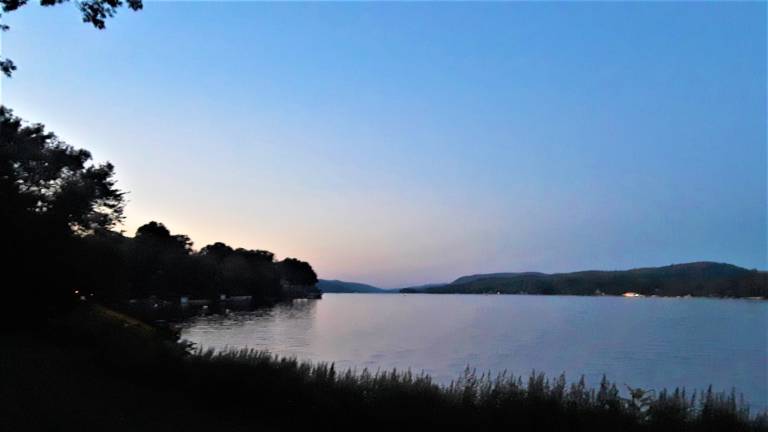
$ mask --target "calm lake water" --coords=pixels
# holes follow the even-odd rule
[[[711,383],[715,389],[728,390],[735,387],[755,409],[768,409],[768,302],[741,300],[500,295],[325,294],[322,300],[300,300],[268,310],[197,318],[187,323],[182,333],[184,338],[209,348],[246,347],[268,350],[276,354],[309,360],[335,362],[338,368],[407,369],[426,372],[444,384],[456,378],[468,364],[482,371],[507,371],[527,375],[533,369],[555,375],[565,372],[569,381],[584,375],[590,384],[597,384],[604,373],[611,381],[636,387],[653,388],[684,386],[690,389],[703,389]]]

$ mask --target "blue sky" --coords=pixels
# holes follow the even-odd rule
[[[340,278],[391,287],[450,280],[464,274],[494,271],[616,269],[704,260],[724,261],[751,268],[766,268],[766,3],[359,3],[147,2],[142,12],[122,11],[100,32],[81,23],[75,6],[25,7],[4,17],[11,30],[2,36],[3,53],[20,66],[14,78],[2,80],[2,102],[30,121],[42,122],[71,144],[91,150],[96,160],[115,163],[120,187],[130,192],[125,232],[151,220],[163,221],[174,232],[190,234],[198,248],[216,240],[309,260],[322,278]]]

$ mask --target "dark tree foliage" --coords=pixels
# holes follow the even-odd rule
[[[293,258],[287,258],[280,262],[280,269],[283,280],[292,285],[303,286],[314,286],[319,281],[316,274],[309,263]]]
[[[112,230],[123,220],[124,193],[116,188],[112,164],[94,164],[88,151],[69,146],[39,124],[27,124],[5,107],[0,107],[0,203],[0,228],[6,243],[4,265],[6,279],[15,282],[2,285],[7,298],[48,307],[52,312],[65,310],[81,296],[117,305],[132,299],[156,298],[177,302],[182,295],[200,299],[216,299],[222,296],[250,296],[255,304],[266,304],[292,297],[306,295],[308,285],[314,286],[318,279],[308,264],[292,259],[277,263],[272,252],[261,250],[235,249],[223,243],[209,244],[196,253],[189,236],[173,233],[161,223],[153,221],[139,227],[132,239]],[[283,289],[302,284],[302,289]]]
[[[254,304],[265,304],[297,295],[282,288],[281,264],[274,261],[274,254],[268,251],[233,248],[220,242],[205,246],[199,252],[195,252],[188,237],[184,235],[174,235],[161,223],[151,222],[140,227],[133,239],[125,239],[125,254],[128,265],[128,284],[127,297],[132,298],[144,298],[152,296],[167,300],[176,300],[181,296],[189,296],[193,298],[214,300],[222,296],[250,296]],[[117,288],[114,292],[123,292]]]
[[[138,228],[135,237],[136,244],[157,249],[163,249],[172,253],[179,254],[189,254],[192,249],[192,242],[188,236],[184,235],[171,235],[170,231],[161,223],[152,221]]]
[[[205,250],[209,253],[202,259],[210,259],[217,265],[216,286],[222,294],[235,296],[252,295],[264,298],[277,298],[281,297],[280,277],[273,259],[274,255],[270,252],[258,250],[248,250],[240,248],[234,250],[228,246],[224,245],[221,249],[222,253],[210,253],[211,250],[217,251],[216,246]],[[220,242],[212,246],[222,245]]]
[[[210,258],[212,260],[219,262],[228,256],[234,253],[234,249],[227,245],[221,242],[216,242],[216,243],[203,247],[200,251],[200,255]]]
[[[162,298],[177,295],[178,291],[183,291],[189,265],[187,263],[192,243],[186,235],[173,235],[162,223],[151,222],[142,226],[138,229],[134,238],[126,241],[125,251],[128,268],[129,296],[141,298],[154,295]]]
[[[71,147],[57,138],[55,134],[45,131],[44,126],[39,124],[26,125],[8,109],[0,105],[0,198],[5,203],[3,216],[11,216],[8,212],[17,212],[21,217],[45,220],[48,225],[62,229],[68,227],[79,233],[91,233],[112,228],[123,219],[124,194],[115,187],[114,168],[110,163],[96,165],[91,163],[91,155],[88,151]]]
[[[72,148],[38,124],[26,124],[5,107],[0,107],[0,203],[0,224],[6,244],[4,266],[8,270],[4,276],[15,283],[5,284],[5,296],[48,305],[60,305],[71,300],[73,292],[80,291],[79,269],[84,265],[78,253],[85,237],[104,234],[123,219],[124,194],[115,187],[113,166],[109,164],[92,164],[90,152]]]
[[[81,13],[83,22],[88,23],[99,29],[104,29],[106,24],[106,20],[113,17],[119,8],[125,5],[130,9],[136,11],[143,8],[142,0],[82,0],[76,2],[77,6]],[[28,4],[29,0],[0,0],[0,5],[2,5],[2,12],[0,16],[4,13],[12,12],[23,6]],[[0,57],[0,72],[10,77],[16,69],[15,64],[9,59]],[[53,6],[59,4],[68,2],[70,0],[40,0],[40,5],[45,6]],[[6,24],[0,24],[0,31],[6,31],[10,29]]]

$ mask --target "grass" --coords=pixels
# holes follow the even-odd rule
[[[336,419],[344,426],[360,421],[371,424],[412,425],[429,425],[454,430],[500,429],[527,430],[628,430],[753,431],[768,430],[768,418],[765,413],[751,416],[748,406],[734,393],[714,392],[711,388],[702,393],[687,394],[684,389],[654,393],[632,388],[629,397],[622,397],[617,386],[604,378],[597,388],[588,387],[583,378],[569,385],[564,375],[551,379],[540,373],[532,373],[528,378],[503,372],[497,375],[479,374],[473,369],[467,368],[462,376],[447,386],[439,386],[427,375],[401,371],[370,372],[336,371],[333,364],[303,362],[293,358],[283,358],[261,351],[243,349],[219,352],[199,351],[190,358],[190,362],[219,368],[248,369],[257,379],[252,385],[276,385],[280,382],[290,383],[289,388],[302,390],[302,399],[291,402],[315,404],[318,410],[342,410],[349,419]],[[246,382],[248,374],[242,374]],[[265,382],[264,376],[272,377]],[[249,386],[241,380],[240,385]]]
[[[396,430],[631,431],[768,431],[768,418],[765,413],[755,415],[732,393],[707,392],[690,394],[682,390],[651,392],[633,391],[630,397],[622,397],[617,387],[604,378],[597,388],[589,388],[583,379],[569,384],[564,376],[549,379],[538,372],[525,377],[504,373],[493,376],[469,369],[449,386],[438,385],[427,375],[401,371],[337,371],[333,364],[305,362],[254,350],[192,351],[188,345],[179,344],[171,333],[153,328],[126,316],[98,307],[83,307],[63,319],[56,320],[43,332],[5,335],[3,342],[8,347],[0,357],[0,398],[7,402],[0,405],[0,419],[14,430],[137,430],[234,431],[326,429],[339,430]]]

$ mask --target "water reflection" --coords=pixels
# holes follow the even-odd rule
[[[449,382],[467,365],[490,371],[508,370],[518,374],[526,374],[535,369],[551,374],[566,373],[572,380],[583,374],[590,383],[597,383],[604,373],[615,382],[650,388],[685,386],[700,389],[710,384],[724,391],[736,386],[754,406],[768,407],[768,339],[768,302],[694,299],[533,296],[412,295],[329,294],[322,300],[304,300],[266,310],[222,316],[201,317],[188,323],[183,331],[183,337],[209,348],[246,347],[269,350],[277,354],[317,361],[334,361],[340,368],[405,369],[428,372],[441,382]]]
[[[317,310],[317,300],[298,299],[290,303],[283,303],[273,307],[244,312],[232,312],[222,315],[212,315],[197,317],[184,325],[183,336],[203,348],[222,349],[247,347],[271,350],[275,347],[281,347],[274,352],[284,355],[304,358],[308,354],[305,349],[309,343],[312,336]]]

